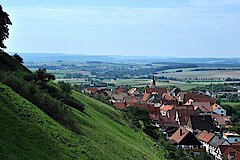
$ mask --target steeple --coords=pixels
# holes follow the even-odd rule
[[[152,77],[152,82],[151,86],[156,87],[156,84],[154,74]]]

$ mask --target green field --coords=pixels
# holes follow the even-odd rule
[[[73,92],[73,96],[85,105],[85,113],[80,112],[70,107],[68,109],[77,122],[76,126],[81,130],[79,134],[72,132],[52,119],[34,105],[14,92],[8,87],[0,83],[0,129],[0,159],[60,159],[58,160],[67,159],[141,159],[163,159],[163,151],[161,147],[154,151],[152,140],[140,130],[135,132],[133,129],[129,128],[121,112],[105,104],[76,92]]]
[[[108,83],[112,83],[116,85],[117,86],[125,85],[136,86],[141,86],[146,85],[151,83],[151,80],[147,79],[120,79],[120,80],[104,81],[104,82]]]
[[[233,102],[221,102],[221,105],[228,105],[234,108],[236,107],[240,107],[240,102],[235,102],[237,103]]]
[[[175,78],[181,79],[188,78],[217,78],[224,79],[229,77],[232,78],[240,78],[240,71],[238,70],[217,70],[199,71],[190,71],[187,69],[185,70],[182,71],[184,72],[179,72],[161,73],[157,74],[157,76],[161,76]]]
[[[65,83],[76,84],[81,85],[82,84],[89,83],[91,82],[84,80],[86,79],[79,78],[71,79],[67,79],[61,78],[63,79],[59,79],[55,80],[55,82],[62,81],[67,82]]]

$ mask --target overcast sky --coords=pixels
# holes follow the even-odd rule
[[[31,53],[61,53],[101,55],[155,56],[168,57],[240,57],[240,0],[40,0],[0,0],[4,10],[8,12],[13,24],[10,28],[10,38],[6,41],[7,51]]]

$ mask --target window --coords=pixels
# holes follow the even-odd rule
[[[238,142],[238,139],[235,139],[235,142]]]

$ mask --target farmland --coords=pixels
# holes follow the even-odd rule
[[[223,80],[229,77],[230,78],[235,78],[239,79],[240,77],[240,71],[238,70],[214,70],[198,71],[194,71],[184,70],[181,72],[172,72],[158,73],[157,76],[161,76],[181,79],[188,79],[192,78],[205,79],[212,79],[210,78],[216,79]]]
[[[157,86],[164,87],[177,87],[184,91],[189,90],[196,87],[200,87],[206,85],[222,83],[227,83],[231,82],[238,83],[240,80],[240,64],[195,64],[187,63],[165,62],[155,62],[151,63],[135,62],[124,63],[114,62],[90,61],[83,62],[71,61],[63,61],[51,62],[45,61],[47,62],[28,62],[27,65],[32,71],[36,71],[39,68],[47,68],[48,72],[55,75],[57,81],[64,81],[71,84],[75,84],[80,85],[86,87],[90,87],[96,86],[107,87],[109,84],[117,86],[125,85],[132,86],[140,87],[145,86],[150,83],[153,75],[154,75],[157,82]]]

